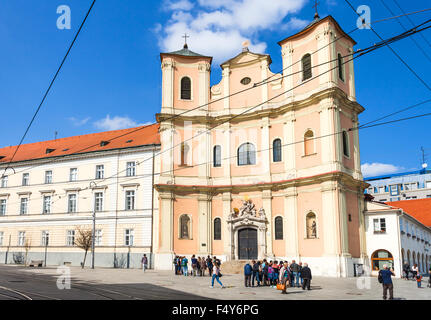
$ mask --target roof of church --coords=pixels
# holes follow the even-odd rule
[[[21,145],[14,158],[16,146],[5,147],[0,149],[0,164],[6,164],[13,158],[13,163],[17,162],[56,157],[93,152],[110,150],[128,148],[150,145],[160,145],[159,124],[152,124],[133,128],[76,136],[47,141],[25,144]]]
[[[282,45],[285,41],[293,39],[304,34],[308,31],[310,30],[321,23],[328,20],[331,20],[343,35],[343,36],[352,41],[355,46],[356,43],[357,42],[346,33],[343,30],[335,19],[330,15],[327,16],[323,18],[321,18],[317,15],[316,14],[312,22],[299,32],[284,39],[278,42],[279,45]]]
[[[406,213],[414,218],[426,226],[431,227],[431,198],[424,198],[426,199],[405,200],[393,202],[387,202],[387,204],[393,207],[399,208],[406,212]]]
[[[254,55],[260,58],[263,57],[267,58],[268,60],[268,64],[272,64],[272,60],[269,54],[261,54],[252,52],[248,50],[248,48],[244,49],[243,50],[243,51],[234,57],[224,62],[220,65],[223,70],[223,66],[225,66],[230,64],[236,59],[243,55],[248,54]]]
[[[183,48],[183,49],[177,51],[165,53],[161,53],[161,58],[163,54],[164,55],[174,55],[186,57],[195,57],[210,58],[212,62],[212,57],[202,55],[198,53],[192,51],[188,49],[188,45],[186,43]]]

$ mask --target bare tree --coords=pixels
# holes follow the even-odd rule
[[[90,229],[83,229],[79,227],[77,229],[77,235],[75,241],[75,245],[85,251],[84,259],[82,263],[82,268],[84,268],[88,251],[92,248],[92,230]]]
[[[25,253],[24,262],[25,266],[27,266],[28,260],[28,252],[30,251],[31,247],[31,237],[30,239],[26,239],[24,245]]]

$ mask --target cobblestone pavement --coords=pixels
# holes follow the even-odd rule
[[[172,299],[191,300],[210,299],[233,300],[315,300],[382,300],[382,288],[376,278],[336,278],[314,277],[311,286],[312,290],[304,291],[300,288],[288,288],[288,295],[282,295],[280,291],[269,287],[261,287],[245,288],[242,275],[225,275],[220,279],[227,288],[221,289],[216,281],[214,288],[210,288],[210,277],[175,276],[171,271],[156,271],[150,270],[146,272],[136,269],[110,269],[98,268],[94,270],[70,267],[72,281],[70,290],[57,290],[57,269],[52,267],[36,269],[10,266],[0,266],[0,299],[24,298],[9,290],[15,291],[33,299],[111,299],[115,300],[146,299]],[[417,288],[416,282],[398,279],[394,279],[394,298],[398,300],[431,300],[431,288],[427,288],[428,277],[423,279],[422,288]]]

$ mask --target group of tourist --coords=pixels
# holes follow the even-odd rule
[[[283,294],[287,294],[287,287],[302,287],[303,290],[307,289],[311,290],[310,286],[312,277],[310,268],[309,268],[307,263],[302,264],[302,262],[297,263],[294,259],[289,265],[288,261],[268,261],[264,259],[261,261],[256,261],[254,260],[244,266],[244,275],[245,287],[255,287],[255,280],[258,287],[263,286],[268,286],[281,289]]]
[[[204,277],[207,269],[209,274],[212,279],[211,286],[209,287],[214,288],[214,281],[216,281],[220,284],[223,289],[224,287],[220,279],[222,275],[220,271],[221,262],[215,255],[212,259],[210,256],[204,257],[196,257],[194,254],[189,261],[186,256],[175,256],[173,263],[175,267],[175,275],[193,276],[197,276]],[[189,269],[189,262],[191,265],[191,269]]]

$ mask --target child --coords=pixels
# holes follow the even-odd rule
[[[420,288],[421,288],[421,286],[422,276],[418,273],[416,277],[417,283],[417,287]]]
[[[274,276],[272,264],[271,262],[268,267],[268,276],[269,284],[271,287],[272,289],[273,285],[273,274]]]

